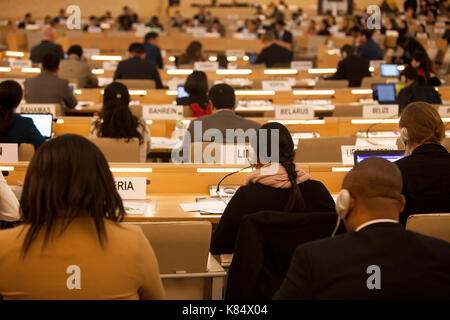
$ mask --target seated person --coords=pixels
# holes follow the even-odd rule
[[[34,25],[35,23],[32,18],[32,15],[29,13],[28,12],[25,16],[24,21],[20,22],[17,27],[20,29],[25,29],[28,24]]]
[[[211,24],[212,25],[207,28],[207,32],[214,33],[218,33],[222,38],[226,36],[226,28],[223,26],[218,18],[214,18]]]
[[[64,59],[64,53],[61,45],[54,43],[55,35],[55,29],[49,26],[44,28],[42,32],[42,41],[37,45],[32,48],[30,52],[30,58],[33,63],[42,63],[44,58],[47,54],[51,53],[55,55],[60,59]]]
[[[191,65],[195,63],[196,62],[203,61],[207,61],[206,57],[203,52],[203,47],[201,42],[197,41],[192,41],[188,46],[185,53],[182,54],[177,60],[177,65]]]
[[[4,177],[2,172],[0,172],[0,222],[4,221],[8,222],[12,222],[17,221],[21,219],[20,212],[19,203],[17,198],[8,185]]]
[[[445,136],[445,128],[438,112],[430,104],[423,102],[414,102],[407,106],[402,112],[399,124],[401,132],[401,139],[406,149],[407,156],[395,162],[402,172],[403,180],[403,193],[406,199],[406,205],[405,209],[400,216],[400,223],[406,225],[407,218],[412,214],[431,213],[450,213],[450,156],[448,152],[441,143]]]
[[[177,105],[189,105],[192,113],[192,117],[197,118],[207,115],[211,114],[212,112],[211,104],[210,104],[208,96],[208,82],[207,77],[205,73],[201,71],[193,71],[188,77],[185,82],[184,87],[185,91],[189,94],[189,97],[177,99]]]
[[[324,19],[322,19],[319,23],[319,29],[317,33],[318,36],[331,36],[331,34],[329,30],[330,26],[328,20]]]
[[[45,140],[34,124],[33,119],[22,117],[18,114],[15,113],[17,107],[22,99],[23,93],[22,87],[15,81],[8,80],[0,83],[0,141],[7,143],[26,143],[33,144],[36,151]]]
[[[349,80],[349,87],[360,87],[362,79],[365,77],[370,77],[371,75],[369,68],[369,61],[363,58],[359,57],[354,54],[354,47],[347,44],[342,47],[341,52],[343,59],[338,63],[338,67],[336,73],[332,76],[325,79],[332,80]]]
[[[363,38],[362,43],[358,46],[357,51],[357,56],[358,56],[367,60],[383,60],[383,53],[380,47],[372,38],[374,34],[374,30],[369,30],[369,29],[364,31],[362,36]]]
[[[150,61],[159,68],[163,70],[163,61],[160,47],[158,45],[158,34],[154,32],[150,32],[145,35],[143,45],[145,50],[146,56],[146,60]]]
[[[412,66],[408,66],[400,73],[400,81],[403,85],[403,89],[399,91],[398,98],[399,110],[400,114],[407,105],[413,102],[425,102],[433,104],[443,104],[439,93],[431,86],[427,85],[424,77],[419,75],[416,69]]]
[[[86,60],[82,59],[83,50],[81,46],[77,45],[72,45],[69,49],[67,53],[68,57],[60,62],[59,77],[64,79],[71,80],[77,80],[77,88],[96,88],[98,85],[98,80],[96,76],[92,74],[91,68]]]
[[[67,19],[66,12],[66,10],[62,8],[59,11],[58,16],[54,17],[53,19],[53,23],[58,24],[58,23],[61,24],[65,23]]]
[[[258,133],[258,158],[257,169],[249,174],[246,179],[246,185],[239,188],[228,204],[212,237],[211,244],[211,254],[226,254],[233,253],[240,223],[244,216],[266,210],[284,211],[290,213],[301,214],[301,212],[331,212],[335,211],[333,199],[324,185],[320,181],[311,180],[309,175],[294,164],[295,151],[291,135],[284,125],[277,123],[267,123],[261,127]],[[271,137],[278,130],[278,143],[279,147],[278,154],[271,154]],[[266,150],[262,150],[261,134],[266,134],[265,139],[267,143]],[[267,159],[269,155],[277,158],[277,162]]]
[[[418,50],[425,51],[425,50],[421,43],[414,38],[409,36],[399,36],[397,40],[397,47],[401,47],[403,49],[403,53],[401,57],[396,58],[395,57],[393,62],[397,64],[410,64],[411,62],[413,53],[417,51]]]
[[[123,14],[118,17],[119,30],[126,31],[132,30],[132,24],[138,21],[138,19],[137,14],[133,14],[133,12],[128,6],[124,6],[123,9]]]
[[[144,46],[140,43],[132,43],[129,47],[129,59],[119,62],[116,70],[114,76],[114,81],[118,79],[145,79],[154,80],[156,84],[156,88],[159,89],[163,88],[162,82],[158,71],[155,65],[150,61],[145,59],[145,51]]]
[[[293,41],[293,37],[291,32],[285,29],[285,23],[282,19],[278,19],[275,23],[274,29],[274,33],[276,40],[281,41],[288,43],[292,43]]]
[[[140,146],[140,161],[145,163],[148,154],[151,149],[151,140],[149,128],[144,120],[133,115],[129,107],[130,98],[128,88],[120,82],[114,82],[105,87],[103,98],[103,106],[97,119],[94,118],[89,131],[89,137],[121,138],[138,138]]]
[[[100,27],[100,25],[99,25],[96,17],[94,16],[90,16],[89,19],[89,23],[83,27],[83,31],[90,32],[92,31],[93,32],[97,31]]]
[[[432,86],[437,86],[441,85],[441,82],[432,69],[432,62],[429,58],[427,52],[420,50],[418,50],[413,53],[411,61],[411,66],[417,69],[419,75],[424,78],[426,84]]]
[[[450,243],[410,231],[406,231],[398,222],[399,216],[405,206],[405,198],[402,194],[402,176],[400,170],[393,163],[381,158],[369,158],[354,166],[344,179],[341,192],[335,204],[339,215],[344,221],[347,232],[332,238],[313,241],[299,246],[294,253],[290,267],[284,282],[273,298],[279,300],[318,300],[381,299],[385,300],[398,299],[450,299]]]
[[[114,186],[114,181],[108,164],[100,149],[85,138],[77,135],[66,134],[48,141],[37,152],[29,165],[20,202],[24,224],[15,228],[0,231],[0,242],[9,244],[0,246],[0,297],[11,299],[75,299],[79,300],[134,299],[164,299],[164,291],[160,277],[158,263],[152,248],[140,227],[120,224],[126,214],[122,201]]]
[[[235,143],[236,140],[229,141],[226,139],[227,135],[227,130],[232,130],[230,131],[241,129],[244,131],[251,129],[257,131],[260,126],[257,122],[249,120],[235,114],[233,110],[235,106],[236,101],[234,89],[230,86],[226,84],[217,84],[211,88],[208,94],[211,106],[212,114],[191,121],[183,141],[182,149],[183,153],[182,158],[174,159],[174,162],[190,162],[190,153],[188,152],[190,148],[190,144],[194,142],[211,141],[211,139],[204,139],[205,133],[207,130],[212,129],[218,130],[222,136],[222,141],[215,141],[218,143]],[[175,153],[173,156],[177,156]]]
[[[158,16],[153,16],[149,22],[145,25],[153,29],[159,29],[159,32],[164,30],[164,29],[163,25],[159,22],[159,20]]]
[[[58,56],[50,53],[43,58],[42,69],[41,73],[35,77],[26,79],[24,83],[25,93],[25,99],[27,103],[49,103],[60,104],[62,108],[62,112],[64,113],[64,108],[74,108],[78,103],[78,102],[70,88],[68,80],[59,78],[58,75],[60,59]]]
[[[293,56],[293,52],[286,48],[276,43],[274,34],[270,30],[264,34],[262,40],[264,48],[258,56],[254,64],[265,64],[268,68],[280,66],[288,66],[292,60]]]

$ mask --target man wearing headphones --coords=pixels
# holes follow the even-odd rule
[[[450,298],[450,243],[406,230],[398,223],[399,216],[405,206],[405,199],[402,193],[402,176],[396,165],[380,158],[369,158],[354,166],[344,179],[343,188],[336,202],[336,210],[338,214],[338,221],[343,220],[348,232],[332,238],[310,242],[300,246],[296,249],[287,275],[279,290],[275,295],[274,299],[435,299]]]

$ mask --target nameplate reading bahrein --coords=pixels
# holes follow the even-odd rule
[[[19,104],[18,109],[17,107],[16,113],[33,114],[52,114],[55,119],[56,115],[56,105],[54,104]]]
[[[183,107],[174,105],[143,105],[143,118],[147,120],[159,119],[160,120],[178,120],[183,118]]]
[[[146,199],[146,189],[147,179],[144,177],[114,177],[115,187],[122,199]]]
[[[3,163],[14,163],[18,162],[18,144],[12,143],[4,143],[0,144],[0,162]]]
[[[275,108],[275,118],[278,119],[313,119],[314,117],[314,106],[310,105],[276,105]]]
[[[217,62],[195,62],[194,65],[194,70],[199,71],[215,71],[219,69],[219,63]]]
[[[292,68],[290,69],[303,70],[307,70],[313,68],[313,64],[312,61],[292,61],[290,67]]]
[[[354,152],[357,150],[398,150],[398,149],[397,145],[387,145],[361,146],[351,145],[353,146],[346,145],[342,145],[341,147],[342,159],[342,163],[345,165],[354,165]]]
[[[262,82],[262,89],[265,90],[284,91],[291,91],[292,89],[292,82],[289,80],[265,80],[263,81]]]
[[[398,115],[399,108],[398,105],[364,105],[363,108],[362,118],[391,118],[397,115]]]
[[[438,111],[441,117],[450,117],[450,105],[446,105],[448,106],[440,106],[438,109]]]
[[[23,59],[12,59],[14,60],[10,60],[10,66],[13,70],[14,69],[31,68],[32,66],[32,62],[31,60]]]

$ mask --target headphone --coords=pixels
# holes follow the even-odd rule
[[[338,217],[335,228],[331,236],[333,238],[335,235],[337,231],[340,224],[341,220],[344,220],[346,218],[350,211],[350,207],[351,197],[350,192],[346,189],[342,189],[339,194],[336,200],[336,210]]]

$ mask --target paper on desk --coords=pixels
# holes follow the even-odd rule
[[[147,203],[145,202],[137,202],[123,201],[123,203],[125,210],[127,214],[145,214],[147,207]]]
[[[211,202],[202,202],[184,203],[180,204],[180,205],[184,212],[202,211],[205,212],[221,214],[225,210],[226,204],[222,201],[215,201]]]
[[[154,149],[176,149],[180,147],[181,147],[182,143],[183,142],[177,139],[171,139],[164,137],[152,137],[151,140],[151,148]]]

